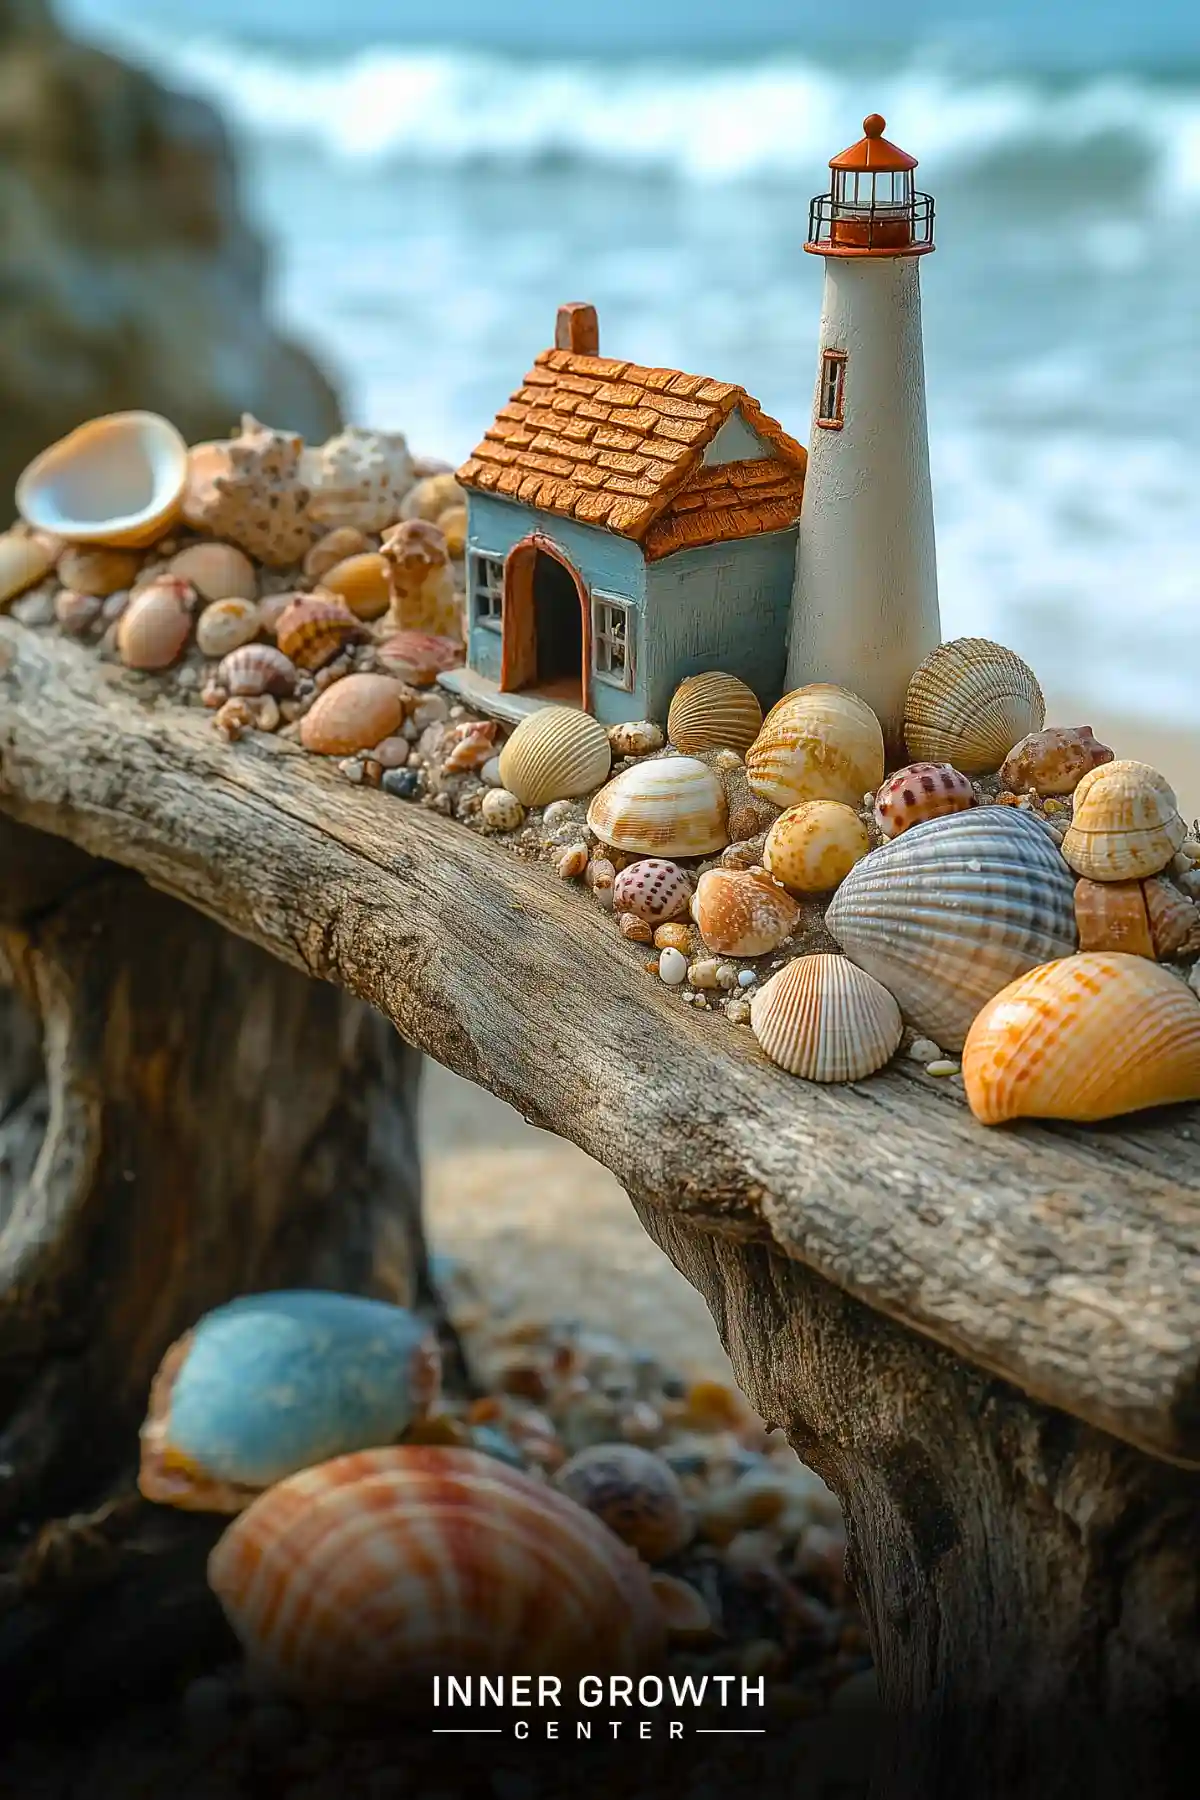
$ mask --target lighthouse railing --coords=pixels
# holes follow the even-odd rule
[[[808,248],[819,251],[888,254],[915,253],[933,248],[934,204],[932,197],[924,193],[914,193],[910,201],[902,204],[847,202],[826,193],[814,197],[810,206]]]

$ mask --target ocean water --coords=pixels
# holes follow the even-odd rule
[[[1046,685],[1103,712],[1135,712],[1197,726],[1200,711],[1200,11],[1188,0],[1155,0],[1139,9],[1111,0],[1000,0],[974,13],[933,0],[832,10],[790,0],[643,0],[572,10],[544,0],[460,0],[444,14],[400,0],[71,0],[62,9],[74,26],[219,105],[242,149],[247,204],[276,247],[274,305],[340,377],[355,421],[404,431],[422,452],[464,456],[552,332],[558,301],[586,297],[599,306],[602,351],[742,382],[798,436],[808,435],[822,264],[802,251],[809,198],[827,185],[827,158],[857,138],[865,111],[885,112],[891,136],[921,158],[918,182],[936,196],[939,251],[921,267],[943,627],[1001,637],[1031,660]]]

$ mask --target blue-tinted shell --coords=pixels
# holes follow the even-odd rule
[[[139,1485],[145,1497],[191,1510],[235,1512],[266,1487],[297,1471],[349,1452],[391,1444],[437,1399],[441,1364],[432,1328],[407,1310],[387,1303],[331,1292],[296,1290],[241,1297],[210,1312],[168,1351],[153,1383],[149,1413],[143,1426]]]

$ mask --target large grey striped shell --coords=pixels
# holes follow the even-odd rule
[[[1073,879],[1049,831],[1037,820],[1013,808],[984,807],[919,824],[870,854],[849,872],[826,914],[826,926],[852,960],[883,983],[895,997],[909,1023],[947,1049],[960,1050],[976,1013],[1005,985],[1040,964],[1072,953],[1077,947]]]

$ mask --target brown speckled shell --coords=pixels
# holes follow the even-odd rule
[[[692,914],[706,947],[717,954],[750,957],[766,954],[776,948],[795,930],[801,911],[794,900],[769,874],[762,872],[716,869],[706,871],[700,878],[692,904]]]
[[[1074,728],[1049,728],[1029,734],[1012,748],[1000,769],[1001,786],[1008,791],[1022,793],[1031,790],[1042,796],[1061,796],[1071,794],[1087,771],[1114,760],[1114,752],[1094,738],[1090,724]]]
[[[308,670],[318,669],[331,660],[348,643],[362,640],[366,634],[360,621],[342,599],[316,594],[297,596],[278,617],[275,632],[278,647],[297,667]]]

